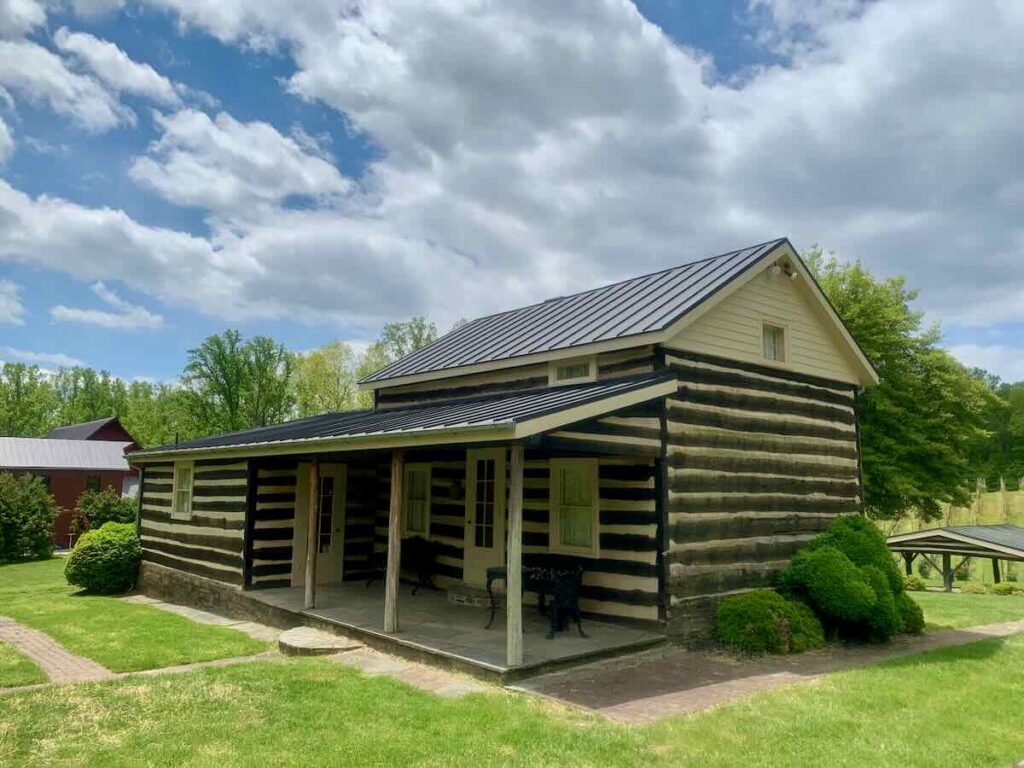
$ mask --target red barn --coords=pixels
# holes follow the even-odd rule
[[[115,416],[86,423],[57,428],[43,438],[0,437],[0,470],[21,474],[28,473],[42,477],[55,499],[59,512],[54,528],[54,542],[59,548],[72,545],[71,516],[82,491],[111,488],[125,495],[136,495],[138,487],[137,472],[129,467],[124,454],[139,447]]]

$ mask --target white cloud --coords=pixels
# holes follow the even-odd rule
[[[146,97],[167,106],[178,106],[182,100],[174,83],[147,64],[134,61],[116,45],[87,33],[70,31],[62,26],[54,35],[54,42],[60,50],[80,61],[112,90]]]
[[[50,309],[50,315],[55,321],[94,325],[110,329],[136,329],[145,328],[152,329],[162,327],[164,318],[139,305],[132,304],[124,300],[102,282],[96,282],[92,287],[93,292],[106,304],[116,310],[115,312],[93,309],[70,307],[63,305],[56,305]]]
[[[4,120],[0,117],[0,164],[4,163],[14,151],[14,140]]]
[[[131,110],[125,107],[95,79],[71,71],[60,57],[38,44],[26,40],[0,41],[0,85],[18,93],[30,102],[45,103],[56,112],[71,118],[87,131],[102,132],[122,124],[134,124],[135,117]]]
[[[7,346],[0,346],[0,359],[10,359],[31,364],[53,365],[63,367],[83,366],[85,364],[81,360],[63,353],[51,353],[23,350]]]
[[[0,279],[0,324],[4,323],[18,325],[24,325],[25,308],[21,301],[21,287],[12,281]]]
[[[46,13],[43,5],[35,0],[0,0],[0,37],[18,37],[45,23]]]
[[[205,207],[215,212],[244,217],[261,215],[266,206],[276,206],[293,194],[323,200],[346,193],[352,185],[331,163],[316,155],[307,153],[297,140],[283,135],[270,125],[262,122],[241,123],[224,112],[212,119],[201,111],[185,109],[168,116],[156,114],[155,120],[163,135],[150,147],[148,156],[136,158],[129,171],[132,178],[177,204]]]
[[[989,345],[969,344],[956,344],[949,348],[950,353],[967,366],[981,368],[1000,377],[1003,381],[1012,382],[1024,382],[1024,344],[1016,347],[1000,344]]]
[[[71,5],[74,11],[79,17],[87,19],[94,19],[114,12],[123,8],[125,4],[124,0],[71,0]]]

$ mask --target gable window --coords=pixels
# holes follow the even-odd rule
[[[598,552],[599,492],[598,487],[598,465],[596,459],[557,459],[551,461],[550,499],[551,519],[549,546],[550,550],[574,554],[596,556]]]
[[[100,491],[101,483],[101,479],[99,475],[88,475],[86,478],[86,490],[96,492]]]
[[[765,359],[773,361],[782,362],[786,361],[786,335],[784,327],[767,323],[763,323],[763,354]]]
[[[591,357],[562,361],[556,361],[551,363],[549,367],[549,385],[563,385],[596,381],[596,357]]]
[[[405,467],[405,489],[404,532],[408,535],[415,535],[427,537],[429,533],[431,496],[431,469],[429,464],[410,464]]]
[[[171,516],[176,519],[190,519],[192,515],[192,507],[193,485],[194,466],[192,462],[180,462],[175,464],[174,471]]]

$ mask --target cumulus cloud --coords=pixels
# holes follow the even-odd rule
[[[36,0],[0,0],[0,37],[19,37],[42,25],[46,18],[46,13],[42,4]]]
[[[25,308],[21,301],[21,287],[12,281],[6,280],[0,280],[0,324],[4,323],[18,325],[24,325]]]
[[[100,300],[116,311],[112,311],[56,305],[50,309],[50,314],[54,321],[93,325],[110,329],[130,330],[144,328],[151,329],[163,327],[163,317],[148,310],[142,306],[133,304],[124,300],[99,280],[92,286],[92,290]]]
[[[30,364],[52,365],[62,367],[84,366],[84,361],[63,353],[56,353],[42,352],[18,349],[8,346],[0,346],[0,360],[13,360]]]
[[[168,106],[177,106],[182,102],[178,90],[172,81],[160,74],[148,64],[136,62],[116,45],[87,33],[70,31],[63,26],[54,34],[54,42],[61,51],[72,56],[87,67],[109,88],[117,92],[123,92],[145,97]]]
[[[955,357],[967,366],[980,368],[1000,376],[1004,381],[1013,382],[1024,382],[1024,346],[1014,346],[1002,344],[983,345],[977,344],[955,344],[948,349]]]

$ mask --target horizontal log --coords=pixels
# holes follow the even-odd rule
[[[257,523],[262,522],[293,520],[295,516],[295,512],[294,508],[260,508],[258,505],[254,515],[254,519]]]
[[[655,467],[653,462],[639,464],[599,464],[599,478],[602,482],[606,480],[615,481],[644,481],[652,479],[655,475]]]
[[[730,430],[673,423],[668,436],[669,445],[681,448],[710,448],[743,451],[756,451],[783,454],[795,454],[852,459],[857,459],[855,435],[845,435],[839,440],[818,440],[761,433],[748,433]]]
[[[197,465],[195,468],[194,480],[231,480],[242,481],[247,480],[248,475],[246,470],[229,470],[225,469],[221,470],[206,470]]]
[[[742,563],[774,562],[791,558],[795,553],[817,534],[807,534],[768,536],[705,541],[682,544],[673,544],[666,556],[667,562],[683,565],[727,565]]]
[[[652,551],[657,550],[657,542],[654,537],[630,534],[619,534],[601,533],[599,537],[601,550],[639,552]]]
[[[254,547],[253,559],[257,560],[286,560],[291,561],[293,556],[293,548],[289,544],[288,546]]]
[[[247,493],[245,486],[235,485],[221,485],[195,485],[192,490],[193,499],[202,499],[227,497],[244,500]]]
[[[669,466],[678,469],[695,469],[746,474],[780,475],[845,479],[855,479],[859,477],[859,469],[855,464],[843,465],[793,459],[783,456],[776,458],[754,458],[740,454],[700,454],[672,452],[668,460]]]
[[[683,386],[676,398],[687,402],[707,405],[745,412],[781,414],[805,417],[831,423],[854,424],[855,418],[852,408],[761,395],[745,394],[723,390],[707,390]]]
[[[261,541],[290,541],[294,538],[293,528],[289,527],[275,528],[255,528],[252,532],[251,537],[254,542]]]
[[[655,606],[659,604],[659,596],[657,592],[648,592],[637,590],[624,590],[598,586],[594,586],[583,584],[580,589],[580,594],[582,598],[611,602],[626,605]]]
[[[782,371],[778,369],[754,363],[742,362],[700,353],[678,350],[666,350],[666,363],[671,367],[679,361],[702,363],[755,374],[761,376],[791,382],[798,382],[825,389],[830,389],[851,393],[856,389],[856,385],[798,372],[792,371]]]
[[[600,487],[599,492],[600,499],[605,500],[640,501],[650,501],[657,498],[657,494],[655,488],[611,487]]]
[[[205,548],[187,546],[166,541],[147,538],[143,538],[141,543],[144,551],[153,552],[158,552],[165,555],[196,561],[206,564],[219,565],[235,568],[241,568],[242,560],[241,552],[231,553]]]
[[[144,510],[141,518],[160,522],[181,523],[186,525],[205,526],[212,528],[233,529],[244,530],[245,524],[244,518],[230,518],[219,516],[196,514],[187,519],[172,518],[169,510],[165,511]]]
[[[602,526],[609,525],[626,525],[657,524],[661,519],[661,515],[657,510],[643,511],[618,511],[601,509],[599,515],[599,521]]]
[[[162,529],[154,528],[143,520],[140,529],[141,535],[145,536],[168,539],[172,539],[183,544],[219,549],[229,552],[237,552],[240,556],[242,549],[242,539],[237,536],[226,536],[213,533],[197,533]]]
[[[257,493],[256,498],[257,505],[271,503],[290,503],[294,504],[296,499],[296,493],[293,491],[291,492]]]
[[[193,499],[193,511],[198,514],[215,512],[236,513],[243,513],[247,512],[247,503],[243,495],[238,501],[221,501],[197,499]]]
[[[288,588],[292,585],[290,579],[269,579],[267,580],[261,580],[252,584],[251,588],[252,590],[267,589]]]
[[[677,542],[689,542],[790,534],[815,534],[824,531],[836,516],[832,514],[781,512],[731,512],[733,513],[689,514],[671,514],[668,527],[670,539]]]
[[[669,568],[669,593],[678,597],[687,597],[711,594],[741,589],[768,587],[774,585],[778,572],[786,565],[786,561],[771,563],[737,563],[720,566],[686,566],[671,564]]]
[[[854,498],[859,492],[859,482],[853,479],[844,480],[767,475],[748,475],[728,473],[711,473],[700,471],[675,470],[669,473],[669,489],[676,493],[749,493],[753,494],[780,493],[799,495],[814,494]]]
[[[143,550],[142,559],[146,561],[178,570],[182,572],[238,586],[242,584],[242,573],[240,568],[236,571],[207,566],[199,563],[194,563],[161,553],[150,550]]]
[[[623,560],[611,558],[592,558],[556,553],[524,553],[523,558],[524,567],[548,567],[565,570],[581,566],[586,572],[596,572],[636,576],[653,577],[658,577],[658,567],[653,564],[628,560]]]
[[[776,435],[819,438],[835,440],[851,440],[855,437],[851,430],[839,428],[826,423],[761,419],[744,412],[692,407],[684,403],[670,400],[667,411],[669,420],[677,424],[703,426],[742,432],[752,432]]]
[[[292,567],[291,563],[268,563],[264,564],[253,565],[252,570],[252,574],[254,578],[260,577],[290,574]],[[286,581],[282,586],[290,586],[290,582]]]
[[[840,406],[852,406],[854,402],[853,393],[845,393],[788,380],[777,378],[767,379],[748,374],[736,369],[729,370],[706,367],[683,363],[672,363],[668,367],[677,373],[681,382],[705,385],[739,388],[758,391],[770,394],[797,397]]]
[[[717,494],[686,494],[682,495],[672,493],[669,497],[669,513],[747,512],[813,512],[825,514],[846,514],[860,511],[859,502],[853,498],[826,497],[780,494],[733,494],[729,495]]]

